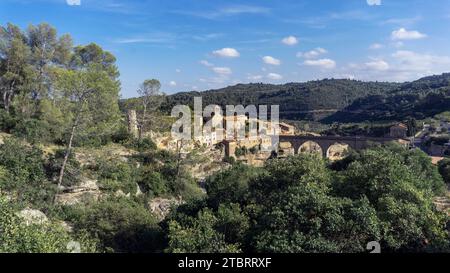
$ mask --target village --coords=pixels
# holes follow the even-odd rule
[[[210,119],[202,118],[202,134],[194,137],[188,141],[181,141],[175,138],[168,133],[150,131],[145,134],[154,141],[159,149],[164,149],[180,153],[184,158],[195,149],[201,149],[212,152],[220,151],[220,156],[216,156],[217,160],[236,161],[250,165],[260,167],[271,157],[283,158],[300,153],[317,153],[333,161],[343,159],[350,148],[359,149],[365,148],[371,142],[387,143],[393,141],[407,147],[419,147],[415,137],[408,137],[408,127],[403,123],[399,122],[392,125],[386,135],[380,138],[373,138],[360,136],[348,137],[328,137],[314,132],[302,131],[287,122],[266,120],[250,117],[244,114],[236,114],[232,116],[213,115]],[[138,135],[138,124],[135,110],[128,110],[128,129],[131,134]],[[298,148],[294,144],[298,140],[302,140]],[[443,158],[433,158],[436,163]]]

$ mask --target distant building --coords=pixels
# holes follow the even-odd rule
[[[291,136],[295,135],[295,127],[292,125],[282,122],[280,124],[279,122],[280,130],[281,130],[280,134],[286,136],[292,135]]]
[[[407,137],[408,129],[407,125],[406,125],[402,123],[398,123],[390,127],[389,133],[389,137],[396,138],[405,138]]]

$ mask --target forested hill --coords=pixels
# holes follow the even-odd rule
[[[390,92],[384,94],[372,95],[356,99],[352,104],[321,121],[325,122],[353,122],[376,121],[390,121],[401,120],[412,117],[417,119],[421,119],[435,115],[446,111],[450,111],[450,72],[442,75],[425,77],[416,81],[405,83]]]
[[[318,119],[327,114],[331,114],[348,106],[358,99],[374,95],[387,94],[400,87],[398,83],[372,82],[365,82],[352,80],[338,79],[326,79],[318,81],[312,81],[304,83],[289,83],[281,85],[276,85],[259,83],[249,84],[240,84],[220,89],[201,92],[184,92],[169,96],[164,108],[168,110],[177,104],[188,104],[192,106],[194,96],[201,96],[203,100],[203,105],[216,104],[223,106],[228,105],[248,105],[252,104],[257,105],[280,105],[280,116],[285,119]]]
[[[201,92],[183,92],[168,96],[167,102],[163,106],[164,110],[169,111],[175,104],[186,104],[193,105],[193,97],[200,95],[203,99],[203,105],[216,104],[223,106],[240,104],[245,105],[253,104],[258,105],[280,105],[280,118],[293,120],[308,119],[318,120],[326,123],[339,122],[361,122],[366,121],[401,120],[408,117],[423,118],[450,110],[450,73],[426,77],[410,82],[400,83],[378,82],[368,82],[340,79],[327,79],[302,83],[289,83],[281,85],[276,85],[259,83],[249,84],[240,84],[220,89]],[[126,100],[121,102],[124,108],[137,99]]]

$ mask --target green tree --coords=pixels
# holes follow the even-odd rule
[[[138,93],[141,97],[142,103],[142,115],[138,125],[139,133],[139,139],[143,139],[142,138],[144,134],[148,124],[151,126],[153,122],[153,118],[155,114],[154,112],[158,110],[163,101],[164,97],[164,93],[160,92],[161,85],[159,81],[155,79],[145,80],[141,85],[139,89],[138,88]]]
[[[198,213],[197,217],[193,218],[190,218],[190,222],[182,225],[176,221],[169,222],[169,246],[166,251],[173,253],[235,253],[240,252],[238,245],[226,243],[224,234],[216,230],[216,226],[220,220],[214,215],[214,213],[208,209],[204,209]]]
[[[450,184],[450,161],[449,159],[445,159],[439,162],[439,171],[444,180],[447,184]]]
[[[30,54],[30,50],[27,45],[25,36],[18,27],[11,24],[9,24],[5,27],[0,27],[0,90],[2,105],[5,110],[9,113],[14,99],[17,96],[24,93],[30,87],[33,70],[31,66],[28,62]]]
[[[100,70],[94,65],[84,70],[67,70],[61,69],[56,72],[57,76],[56,88],[59,90],[64,99],[69,102],[68,114],[72,115],[72,120],[67,143],[64,159],[62,163],[60,174],[58,180],[58,189],[61,185],[64,177],[66,164],[72,150],[75,136],[87,128],[91,126],[101,130],[103,126],[107,126],[112,118],[110,114],[118,110],[117,101],[113,99],[117,97],[116,83],[110,77],[106,71]]]
[[[124,198],[101,201],[90,206],[75,208],[68,216],[70,221],[74,224],[75,230],[88,231],[91,236],[98,238],[100,244],[103,250],[107,252],[130,252],[134,253],[151,252],[158,252],[162,250],[163,246],[163,235],[155,219],[149,211],[142,204]]]
[[[446,220],[445,214],[438,212],[433,204],[434,188],[431,177],[419,177],[414,170],[404,162],[402,156],[387,149],[371,149],[363,152],[360,159],[350,164],[347,170],[342,173],[342,182],[336,185],[337,195],[348,197],[354,200],[363,197],[368,199],[372,207],[376,209],[378,219],[382,227],[381,242],[385,248],[392,250],[422,251],[426,249],[439,246],[448,239],[444,228]],[[431,166],[431,162],[427,163]]]

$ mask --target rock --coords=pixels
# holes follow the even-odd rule
[[[139,185],[137,184],[136,183],[137,189],[135,195],[137,197],[143,195],[143,193]]]
[[[39,224],[43,224],[49,221],[46,215],[42,212],[38,210],[29,209],[25,209],[21,211],[16,214],[23,219],[24,219],[26,225]]]
[[[178,206],[184,203],[181,198],[176,199],[174,198],[171,199],[157,198],[152,199],[149,203],[149,205],[151,212],[155,215],[158,220],[162,221],[169,214],[172,207],[177,206]]]
[[[58,221],[58,223],[65,231],[70,233],[73,232],[73,226],[67,222],[65,221]]]
[[[60,204],[67,205],[73,205],[81,203],[86,203],[98,200],[101,195],[101,193],[97,184],[97,181],[88,179],[86,179],[79,184],[79,185],[72,187],[63,188],[62,192],[56,196],[56,202]]]
[[[131,193],[125,194],[122,190],[118,190],[115,192],[115,196],[118,197],[124,197],[129,198],[131,197]]]

